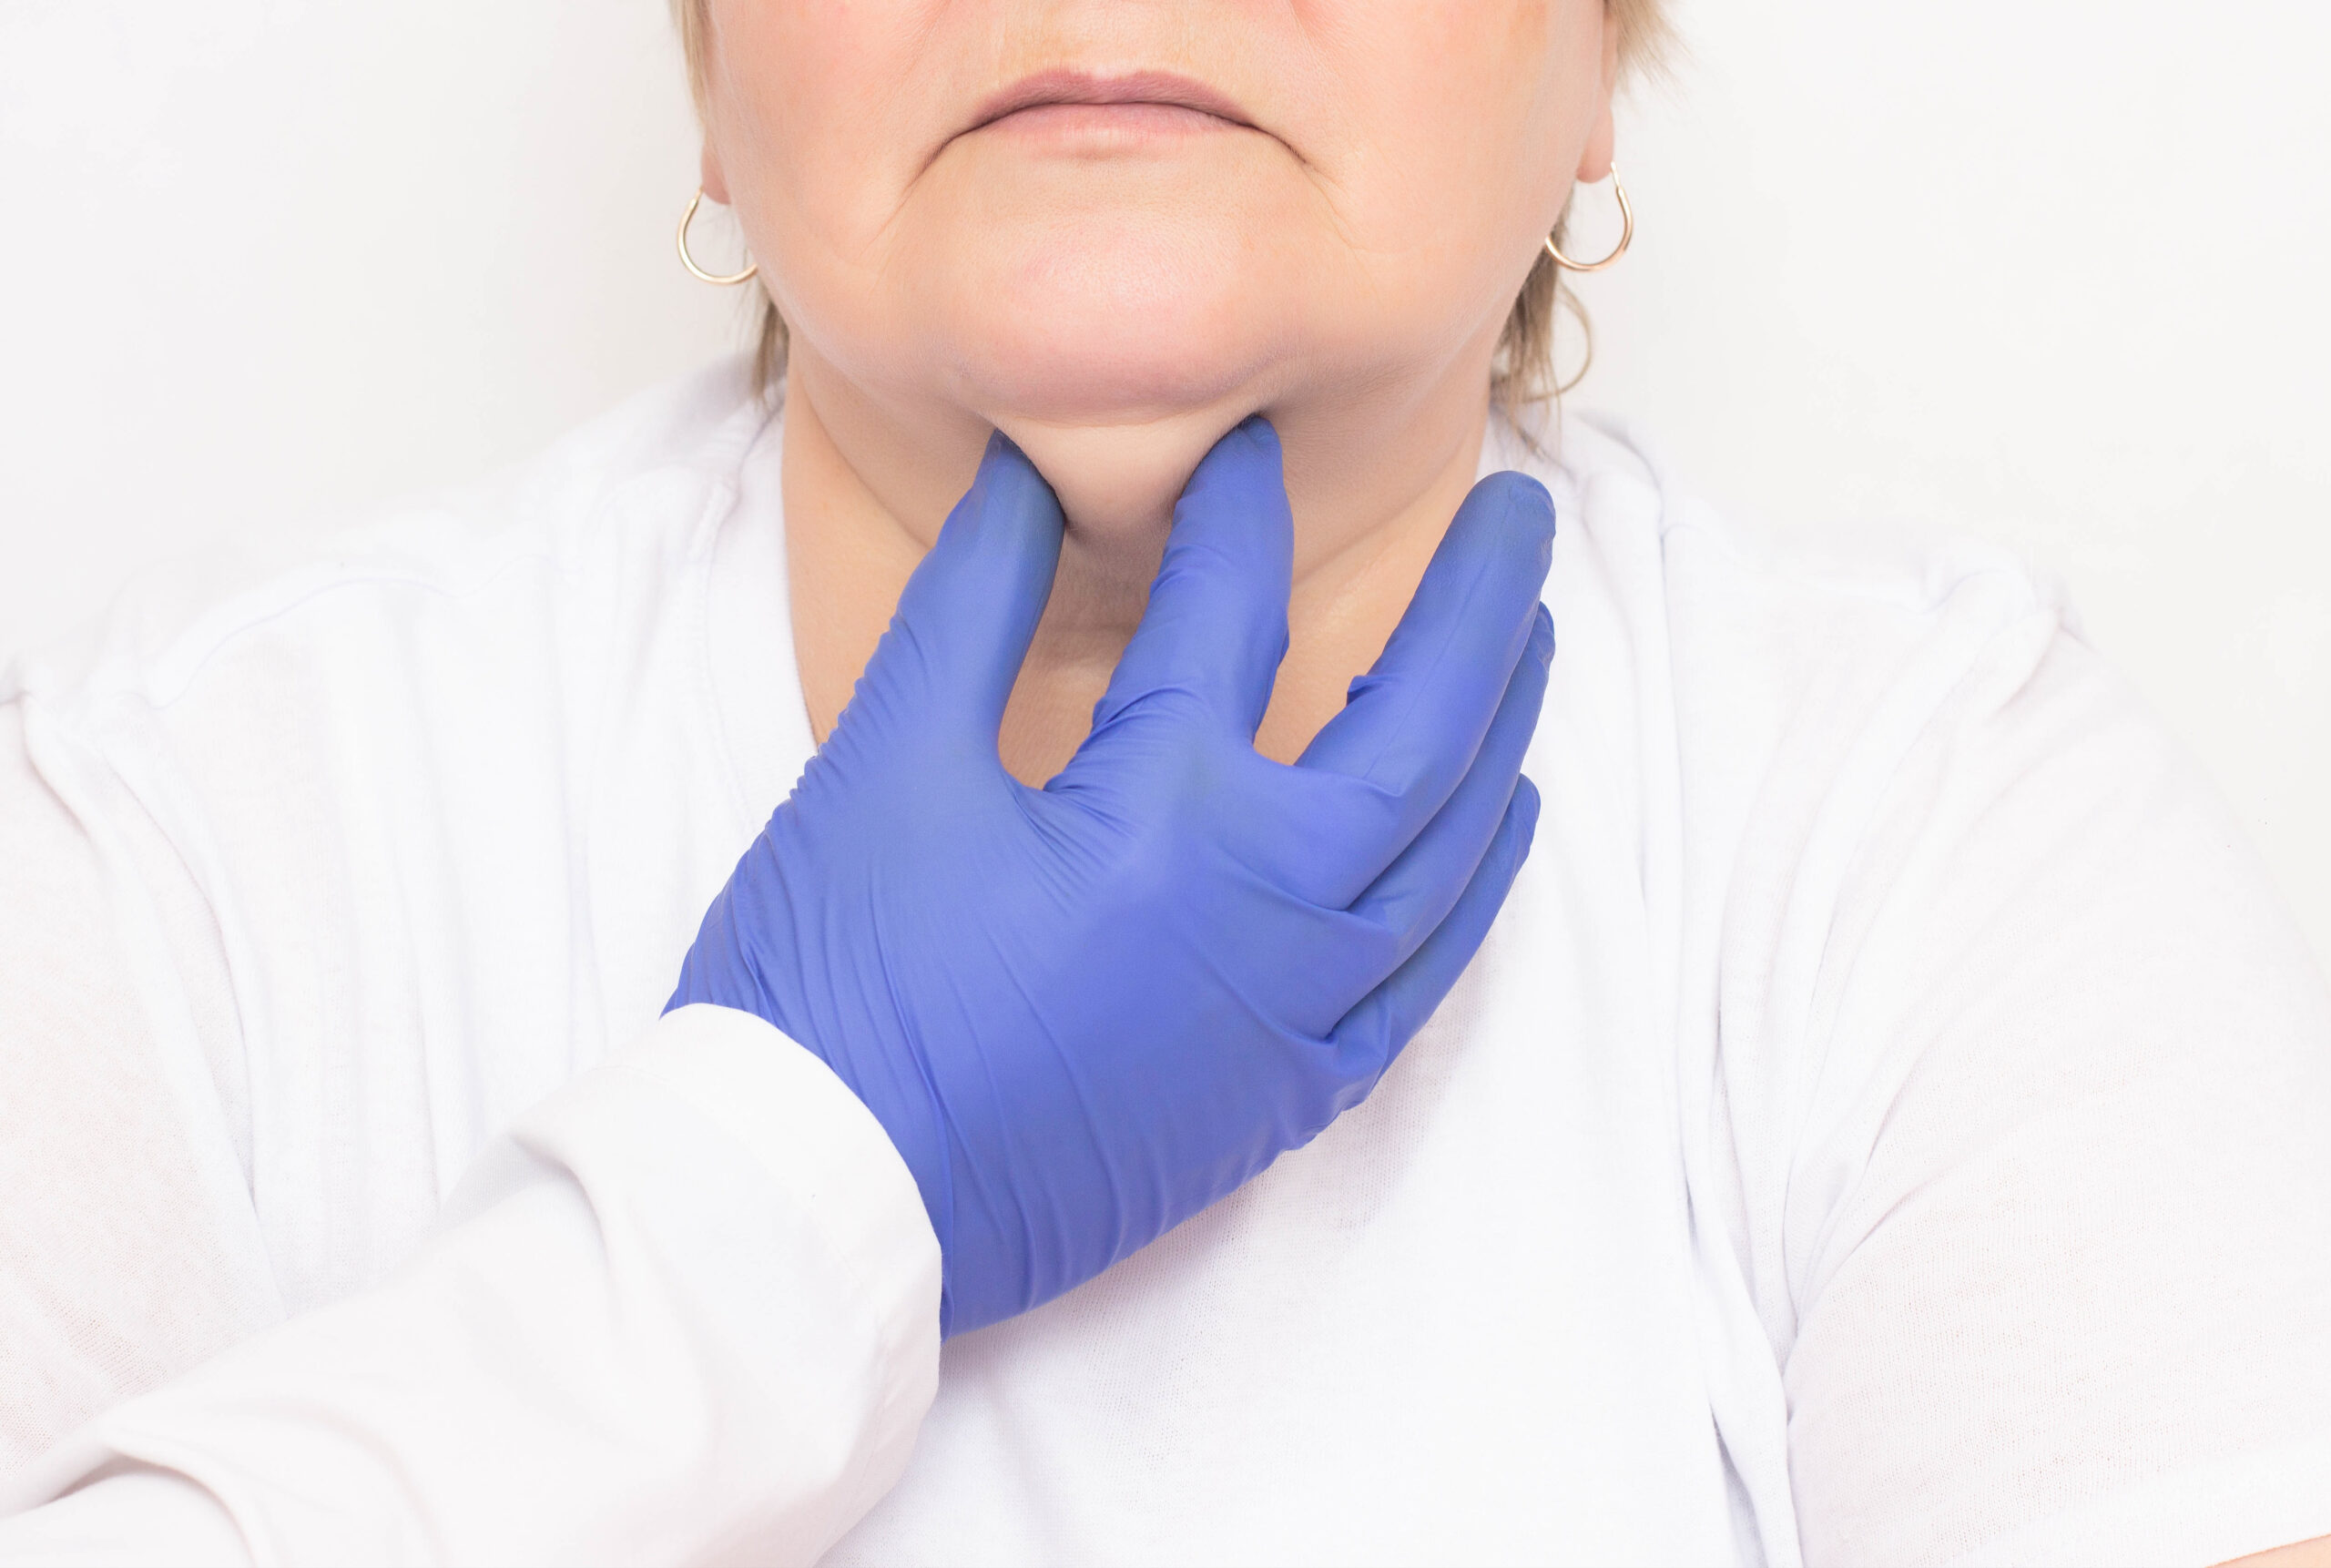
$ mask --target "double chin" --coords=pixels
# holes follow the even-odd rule
[[[1251,412],[1276,411],[1294,391],[1292,323],[1276,320],[1234,290],[1082,290],[1072,278],[1040,296],[988,307],[982,321],[961,318],[945,394],[1017,442],[1055,488],[1074,532],[1097,547],[1117,538],[1161,538],[1182,485],[1215,441]]]
[[[897,514],[931,513],[929,533],[970,476],[989,427],[999,429],[1023,448],[1059,496],[1075,545],[1103,553],[1161,548],[1175,502],[1189,475],[1216,440],[1251,412],[1278,413],[1302,394],[1287,372],[1293,360],[1278,343],[1180,331],[1160,312],[1126,311],[1098,320],[1056,311],[1039,320],[1001,312],[966,331],[963,324],[910,341],[855,342],[831,357],[819,354],[816,329],[798,335],[796,385],[809,392],[840,445],[892,470],[933,465],[946,473],[945,483],[917,496],[886,496]],[[865,474],[878,491],[883,479]]]

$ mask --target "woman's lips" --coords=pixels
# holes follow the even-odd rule
[[[993,127],[1022,135],[1081,137],[1094,132],[1142,139],[1236,127],[1251,128],[1251,122],[1235,103],[1206,84],[1168,73],[1145,72],[1103,77],[1081,72],[1054,70],[1032,75],[984,101],[965,133]]]
[[[1038,136],[1075,136],[1095,132],[1110,132],[1134,136],[1162,135],[1236,128],[1231,123],[1213,115],[1179,106],[1144,102],[1099,105],[1069,103],[1032,106],[987,123],[980,128]]]

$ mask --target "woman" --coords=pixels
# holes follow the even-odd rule
[[[186,618],[149,606],[26,670],[6,720],[5,1101],[44,1109],[11,1137],[5,1422],[18,1554],[839,1561],[2219,1561],[2331,1535],[2330,1011],[2309,960],[2206,787],[2012,565],[1970,545],[1818,559],[1757,541],[1681,495],[1627,441],[1535,399],[1570,189],[1610,177],[1612,89],[1660,36],[1644,5],[681,5],[706,125],[705,195],[734,207],[785,336],[781,384],[724,368],[585,431],[525,473]],[[1158,815],[1152,863],[1116,906],[1059,894],[1094,800]],[[1123,722],[1168,693],[1289,769]],[[1364,847],[1352,791],[1400,759],[1400,829]],[[1420,863],[1409,917],[1318,934],[1298,916],[1368,908]],[[1296,1084],[1288,1038],[1346,1043],[1330,1073]]]

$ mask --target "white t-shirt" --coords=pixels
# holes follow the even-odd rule
[[[1482,464],[1530,468],[1556,497],[1553,681],[1527,769],[1545,799],[1533,854],[1473,966],[1367,1103],[1221,1206],[1054,1304],[939,1349],[935,1248],[906,1172],[870,1118],[815,1059],[754,1018],[698,1007],[657,1020],[704,909],[811,749],[787,616],[777,422],[728,364],[634,402],[500,483],[396,516],[320,562],[235,591],[149,589],[76,647],[25,662],[0,705],[0,1512],[66,1499],[0,1524],[0,1553],[105,1561],[108,1539],[194,1556],[803,1561],[850,1563],[2211,1562],[2331,1532],[2331,997],[2214,793],[2023,569],[1965,541],[1780,545],[1710,515],[1611,428],[1573,414],[1544,458],[1501,430]]]

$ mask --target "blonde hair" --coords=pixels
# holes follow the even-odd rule
[[[1492,396],[1507,407],[1558,396],[1583,378],[1592,360],[1591,329],[1582,307],[1560,278],[1561,269],[1542,250],[1518,295],[1501,333],[1492,375]],[[1607,15],[1616,28],[1620,74],[1623,80],[1662,63],[1673,43],[1672,26],[1664,8],[1666,0],[1604,0]],[[702,116],[709,47],[708,0],[668,0],[686,56],[692,95]],[[754,370],[756,386],[767,392],[783,375],[788,346],[788,328],[774,302],[763,292]],[[1582,365],[1568,382],[1558,381],[1554,362],[1556,314],[1566,307],[1580,322],[1584,350]],[[1558,243],[1567,222],[1567,209],[1553,232]]]

